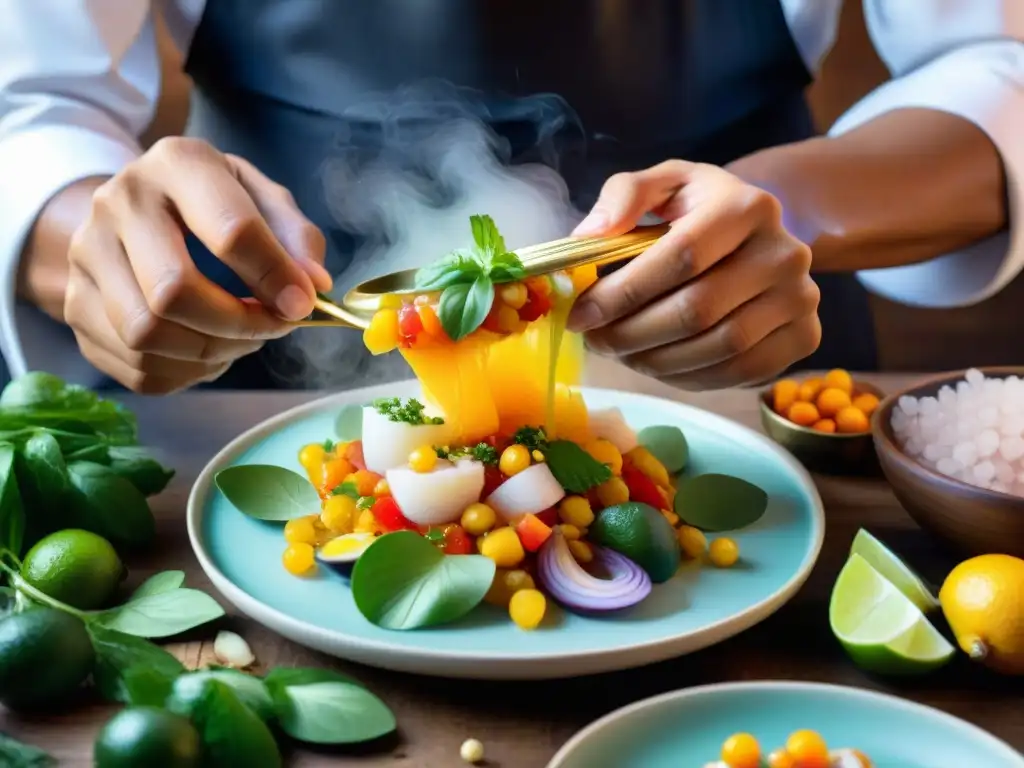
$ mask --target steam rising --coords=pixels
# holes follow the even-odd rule
[[[568,187],[558,171],[557,135],[566,129],[578,128],[578,120],[562,99],[549,95],[538,95],[502,104],[515,115],[492,115],[477,93],[433,82],[400,89],[392,94],[372,98],[345,113],[348,127],[322,168],[326,206],[339,227],[356,237],[350,263],[335,279],[334,296],[339,298],[360,282],[388,272],[422,266],[452,250],[470,243],[469,217],[475,213],[492,216],[511,249],[566,236],[583,215],[571,205]],[[350,388],[410,377],[407,366],[397,353],[374,358],[363,349],[361,337],[357,332],[307,329],[291,334],[274,369],[279,375],[310,388]],[[518,131],[529,134],[530,155],[542,161],[510,165],[511,146],[484,122],[496,118],[514,119]]]

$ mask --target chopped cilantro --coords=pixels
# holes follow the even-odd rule
[[[547,445],[543,452],[550,470],[561,486],[570,493],[581,494],[610,479],[613,474],[608,466],[599,462],[574,442],[563,440],[556,440]]]
[[[327,439],[322,444],[325,451],[328,452],[333,451],[335,444],[331,439]]]
[[[403,402],[400,398],[381,398],[373,401],[373,407],[382,415],[394,422],[406,423],[412,425],[437,425],[445,423],[442,417],[429,417],[424,414],[425,405],[412,397]]]
[[[488,465],[497,465],[499,461],[499,457],[496,449],[492,446],[483,442],[481,442],[476,445],[471,447],[460,447],[452,449],[447,446],[438,446],[434,448],[438,458],[452,460],[464,457],[469,457],[475,460]]]
[[[366,510],[372,508],[375,502],[375,498],[372,496],[363,496],[358,498],[357,502],[356,507],[361,510]]]
[[[527,447],[531,452],[535,450],[544,450],[547,445],[547,439],[543,428],[537,427],[524,426],[517,430],[513,435],[512,442]]]
[[[350,481],[346,481],[334,488],[331,492],[332,495],[345,495],[355,499],[359,499],[359,495],[356,484]]]

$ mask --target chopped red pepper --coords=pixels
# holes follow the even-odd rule
[[[657,485],[641,471],[629,462],[624,462],[622,468],[622,479],[629,491],[630,500],[647,504],[657,509],[663,509],[666,503]]]
[[[361,440],[357,440],[347,444],[344,456],[349,463],[358,470],[365,470],[366,468],[363,453],[363,449]]]
[[[398,325],[400,335],[409,340],[414,341],[416,337],[424,328],[422,321],[416,307],[410,304],[406,304],[398,311]]]
[[[484,472],[484,486],[480,497],[485,500],[492,493],[507,479],[505,477],[496,466],[486,465]]]
[[[444,552],[450,555],[463,555],[470,554],[474,548],[471,539],[462,527],[457,524],[450,524],[444,528],[443,533],[445,541]]]
[[[377,499],[371,508],[374,517],[381,526],[390,532],[401,530],[418,530],[416,525],[407,519],[403,514],[392,496],[385,496]]]
[[[558,513],[557,508],[553,507],[536,514],[537,519],[546,525],[552,527],[558,523]]]
[[[527,514],[516,524],[516,531],[525,550],[536,553],[552,533],[552,528],[544,523],[536,515]]]
[[[528,322],[536,320],[545,315],[551,310],[552,303],[548,296],[541,294],[527,284],[528,296],[527,301],[523,307],[519,310],[519,316],[521,320]]]

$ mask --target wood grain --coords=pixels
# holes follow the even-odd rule
[[[762,624],[722,644],[687,657],[621,673],[543,683],[496,683],[434,679],[388,672],[349,664],[303,649],[234,612],[220,623],[246,636],[262,665],[315,665],[337,668],[361,679],[394,709],[400,724],[400,737],[369,749],[331,752],[294,751],[290,766],[348,765],[399,768],[440,768],[459,765],[458,747],[466,737],[480,738],[486,746],[492,768],[541,768],[576,730],[616,708],[645,697],[681,687],[724,681],[779,679],[824,681],[885,691],[928,704],[979,725],[1024,751],[1024,687],[1019,679],[998,678],[962,660],[921,681],[881,681],[865,675],[850,664],[828,630],[826,603],[856,530],[863,525],[888,542],[933,581],[940,581],[955,560],[912,523],[883,481],[817,477],[817,483],[826,507],[827,531],[822,556],[805,586],[789,604]],[[178,473],[169,490],[154,501],[159,527],[159,545],[150,556],[130,563],[134,582],[160,570],[178,568],[187,571],[189,584],[213,592],[189,547],[183,520],[187,494],[202,465],[224,444],[249,426],[312,397],[301,393],[192,393],[160,399],[126,398],[126,403],[139,414],[142,435]],[[66,766],[91,767],[91,745],[97,731],[116,709],[88,704],[69,712],[25,721],[0,712],[0,730],[50,750]],[[587,371],[589,384],[666,396],[717,412],[759,430],[756,393],[746,389],[694,395],[681,393],[605,362],[594,362]],[[191,667],[209,660],[213,631],[203,630],[170,648]],[[887,391],[910,384],[913,377],[888,375],[866,378]]]

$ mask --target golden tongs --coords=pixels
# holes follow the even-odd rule
[[[528,276],[541,275],[591,264],[603,265],[635,257],[647,249],[669,230],[668,224],[638,227],[622,235],[604,238],[565,238],[516,250]],[[318,319],[314,316],[296,324],[305,327],[339,327],[366,329],[383,295],[416,293],[415,280],[416,268],[391,273],[365,281],[348,292],[339,304],[320,294],[315,303],[316,312],[327,317]]]

